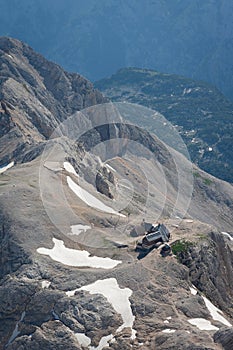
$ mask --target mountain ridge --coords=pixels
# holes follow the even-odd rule
[[[55,65],[49,64],[50,70],[61,73],[61,85],[56,74],[51,74],[49,82],[55,96],[62,91],[66,101],[55,99],[43,88],[39,63],[30,80],[24,78],[31,69],[31,63],[22,56],[9,51],[15,61],[0,51],[4,72],[14,68],[14,73],[0,86],[4,97],[0,119],[4,126],[0,141],[1,147],[1,161],[14,161],[0,175],[0,321],[0,350],[33,350],[37,349],[60,350],[103,349],[105,345],[111,350],[152,350],[156,349],[185,350],[231,350],[233,342],[232,325],[233,321],[232,288],[232,256],[233,186],[213,177],[190,163],[183,155],[169,147],[156,136],[146,130],[126,121],[124,117],[130,113],[140,115],[155,113],[142,107],[124,103],[117,106],[112,103],[90,104],[107,100],[92,87],[82,90],[82,85],[71,91],[71,105],[67,99],[67,74]],[[163,222],[171,233],[170,245],[177,255],[171,253],[166,257],[162,257],[158,248],[141,258],[135,250],[136,242],[141,238],[132,235],[136,227],[143,232],[156,220]],[[72,114],[75,105],[79,107],[81,94],[89,107]],[[47,124],[48,119],[52,122],[49,130],[39,127]],[[37,98],[38,94],[46,100],[46,105]]]
[[[231,139],[232,132],[233,104],[222,95],[215,87],[203,82],[197,81],[180,76],[162,73],[148,69],[132,68],[123,68],[110,77],[95,83],[95,86],[113,101],[123,101],[137,103],[153,109],[161,113],[170,122],[177,128],[181,136],[186,144],[192,161],[204,170],[226,181],[233,182],[232,144]],[[152,117],[139,120],[131,118],[131,121],[137,123],[142,126],[153,132],[156,127]]]
[[[120,1],[116,4],[114,0],[102,1],[97,3],[92,0],[86,2],[69,0],[65,5],[62,1],[52,1],[48,4],[41,1],[32,4],[30,0],[23,0],[19,3],[15,0],[10,2],[2,1],[1,8],[4,17],[0,25],[0,33],[4,35],[15,37],[28,43],[51,60],[58,62],[68,70],[80,72],[92,80],[100,79],[112,73],[121,67],[130,66],[148,67],[163,72],[175,73],[196,79],[202,79],[215,85],[231,100],[233,95],[232,38],[233,29],[231,19],[233,10],[231,2],[223,0],[189,1],[185,0],[173,1],[169,0],[165,1],[161,0],[153,1],[147,0],[142,4],[136,0]]]
[[[93,85],[83,77],[77,74],[65,72],[61,67],[48,61],[41,55],[34,52],[28,45],[24,44],[17,40],[9,38],[1,37],[0,40],[1,69],[0,67],[1,85],[0,95],[1,105],[1,135],[5,144],[1,144],[1,162],[6,163],[10,161],[9,157],[3,155],[7,140],[4,139],[4,135],[9,131],[16,139],[21,137],[21,142],[16,145],[13,154],[22,160],[22,148],[26,151],[31,142],[36,144],[41,143],[41,147],[44,140],[48,139],[53,131],[58,125],[62,121],[75,112],[90,105],[106,101],[98,91],[94,90]],[[29,132],[27,135],[27,128]]]

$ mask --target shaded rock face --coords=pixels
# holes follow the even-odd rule
[[[166,349],[173,350],[214,350],[214,347],[208,347],[200,345],[196,345],[195,342],[190,341],[187,339],[187,335],[184,334],[184,332],[178,331],[175,337],[164,334],[156,337],[154,343],[154,347],[163,350],[168,350]]]
[[[25,310],[26,306],[30,301],[33,296],[36,292],[38,288],[37,284],[32,281],[28,280],[21,280],[21,281],[12,278],[8,278],[1,284],[0,288],[1,304],[0,302],[1,325],[0,329],[1,343],[0,348],[4,348],[4,347],[8,342],[11,336],[18,321],[20,320],[21,316]]]
[[[114,197],[111,190],[111,186],[114,185],[114,176],[112,172],[113,171],[108,171],[106,167],[103,167],[96,175],[96,187],[97,191],[98,191],[111,199],[115,198]]]
[[[214,339],[216,343],[220,343],[222,346],[224,350],[231,350],[233,347],[233,330],[228,328],[226,329],[222,329],[215,333],[214,335]]]
[[[36,329],[32,335],[26,335],[21,337],[17,339],[11,344],[7,348],[10,350],[20,350],[18,349],[27,350],[38,350],[42,349],[51,350],[61,350],[65,349],[70,350],[81,350],[81,348],[78,344],[75,335],[66,327],[59,321],[50,321],[43,324],[41,328]]]
[[[106,151],[107,154],[106,159],[109,153],[109,159],[115,156],[121,157],[127,150],[130,141],[135,141],[134,148],[130,148],[131,152],[138,156],[142,155],[142,150],[138,145],[146,147],[144,148],[152,153],[161,164],[169,168],[175,167],[174,161],[170,155],[168,148],[153,134],[150,133],[143,128],[136,125],[128,124],[127,122],[119,123],[116,122],[95,127],[91,129],[80,137],[79,141],[84,144],[86,151],[90,150],[102,142],[113,140],[113,143],[110,142]],[[121,139],[121,145],[115,143],[113,139]],[[148,156],[147,152],[144,151],[143,155]]]
[[[1,216],[0,237],[0,257],[1,261],[0,268],[0,279],[7,274],[15,272],[21,265],[25,264],[29,264],[32,262],[29,256],[25,251],[20,245],[19,243],[15,241],[13,236],[10,232],[10,228],[9,219],[7,220]]]
[[[30,47],[17,40],[3,37],[0,37],[0,74],[1,78],[0,97],[1,106],[0,111],[1,138],[0,145],[1,153],[0,153],[2,165],[13,158],[17,161],[27,161],[32,159],[38,155],[42,150],[40,144],[50,137],[51,134],[58,124],[77,111],[86,107],[106,101],[98,91],[94,89],[92,84],[88,80],[77,74],[65,72],[60,66],[48,61],[39,54],[35,53]],[[11,141],[11,152],[4,151],[3,145],[7,145]],[[28,153],[34,147],[34,152]],[[25,160],[22,156],[27,153]]]
[[[101,337],[110,334],[123,323],[120,315],[116,314],[112,307],[102,295],[96,294],[93,296],[86,292],[78,292],[72,297],[68,297],[61,291],[49,289],[42,289],[40,281],[30,278],[12,278],[8,277],[0,287],[0,314],[2,320],[0,324],[0,334],[2,342],[0,346],[0,350],[4,348],[4,344],[9,344],[10,349],[25,349],[58,349],[62,348],[79,349],[75,333],[85,333],[93,338],[93,344],[98,345]],[[16,326],[21,336],[15,340],[11,338]],[[38,276],[40,272],[35,270]]]
[[[232,317],[233,315],[233,278],[232,274],[233,264],[233,252],[229,245],[232,242],[228,242],[226,238],[221,234],[212,232],[209,240],[194,246],[190,247],[188,251],[179,254],[180,261],[189,268],[189,273],[192,283],[208,297],[218,306]]]
[[[205,306],[203,299],[199,296],[193,296],[192,298],[179,300],[176,304],[176,308],[185,314],[187,317],[192,318],[208,318],[208,314],[209,314]]]

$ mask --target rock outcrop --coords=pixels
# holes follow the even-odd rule
[[[222,329],[219,331],[215,333],[214,338],[215,342],[221,344],[224,350],[231,350],[233,347],[233,330],[228,328],[224,329]]]
[[[204,237],[198,244],[190,246],[189,249],[178,254],[180,261],[189,268],[190,279],[194,285],[223,310],[233,318],[233,278],[232,274],[233,266],[233,257],[232,242],[222,234],[214,232],[211,233],[207,241]]]
[[[95,348],[102,349],[104,344],[113,350],[149,349],[219,350],[220,345],[229,347],[231,343],[231,332],[221,322],[214,319],[203,301],[203,292],[223,311],[226,318],[232,323],[232,245],[231,236],[218,234],[211,226],[231,228],[233,187],[195,168],[201,175],[195,178],[191,205],[188,210],[186,198],[179,207],[179,212],[172,212],[179,190],[179,180],[176,165],[183,163],[185,172],[191,165],[183,156],[172,150],[149,132],[127,123],[95,124],[93,116],[82,110],[82,121],[90,130],[75,141],[63,136],[55,138],[55,160],[46,158],[51,150],[51,144],[48,139],[52,130],[77,108],[104,100],[83,77],[68,74],[31,51],[26,45],[4,38],[1,52],[6,79],[1,83],[2,133],[0,143],[7,146],[1,149],[1,162],[8,161],[13,157],[17,163],[10,169],[0,174],[0,245],[0,339],[0,349],[19,350],[49,349],[88,350]],[[172,233],[171,238],[174,242],[180,239],[192,240],[189,249],[179,256],[180,262],[171,254],[163,258],[158,250],[153,250],[139,261],[135,246],[137,237],[133,237],[134,225],[140,230],[156,217],[165,223]],[[191,318],[201,317],[212,329],[200,329],[189,322]],[[197,287],[196,295],[191,295],[191,282]],[[178,215],[183,208],[188,217],[183,219]],[[91,151],[100,145],[100,156]],[[70,127],[80,129],[82,123]],[[209,186],[203,179],[211,181]],[[80,333],[85,344],[81,344]],[[164,181],[167,187],[163,193]],[[100,260],[106,265],[98,265]]]
[[[0,94],[0,98],[1,106],[0,111],[1,139],[0,144],[1,154],[0,152],[1,166],[13,159],[22,163],[33,159],[41,153],[44,141],[48,139],[56,127],[64,120],[77,111],[86,107],[106,101],[98,90],[95,90],[90,82],[78,74],[70,73],[66,72],[58,65],[47,60],[42,56],[34,51],[27,45],[17,40],[4,37],[0,37],[0,59],[1,63],[0,70],[1,79]]]

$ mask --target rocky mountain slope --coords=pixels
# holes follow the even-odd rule
[[[21,68],[21,76],[30,70],[34,79],[42,83],[48,112],[37,113],[42,101],[34,97],[40,87],[34,89],[27,79],[27,92],[22,93],[20,83],[11,83],[22,77],[7,76],[1,85],[7,112],[0,114],[5,129],[0,141],[8,146],[0,154],[9,164],[0,168],[0,236],[1,240],[0,291],[0,349],[19,350],[40,349],[101,350],[105,347],[112,350],[127,349],[178,349],[182,350],[231,349],[233,342],[232,325],[233,321],[232,288],[232,253],[233,189],[231,185],[215,178],[194,166],[181,154],[144,129],[125,121],[124,117],[137,111],[124,103],[117,106],[111,103],[90,105],[105,100],[84,78],[64,72],[57,66],[43,59],[22,43],[10,41],[11,46],[6,54],[17,58],[17,71]],[[142,232],[149,224],[158,220],[166,224],[170,231],[173,253],[163,258],[158,248],[141,258],[135,249],[137,239],[133,232]],[[44,82],[48,73],[43,77],[40,64],[35,68],[26,57],[26,48],[32,56],[40,57],[43,67],[49,65],[49,72],[59,69],[62,73],[57,80],[50,75],[48,87]],[[68,90],[63,73],[73,87],[73,80],[82,79],[85,89]],[[89,107],[76,112],[72,107],[79,99],[80,94]],[[60,92],[71,97],[65,102],[62,98],[50,100],[51,96],[56,96]],[[24,139],[29,140],[27,147],[19,147]],[[51,125],[48,135],[44,126],[50,121]],[[139,107],[138,115],[145,113],[145,107]],[[4,60],[5,69],[13,63]],[[5,88],[14,85],[14,93]],[[30,112],[25,107],[25,95]],[[38,125],[38,113],[42,121]]]
[[[187,146],[192,161],[204,170],[220,178],[232,183],[233,181],[232,142],[233,126],[232,122],[233,116],[233,104],[228,100],[214,87],[208,84],[179,76],[175,75],[163,74],[152,70],[133,68],[126,68],[120,70],[109,78],[103,79],[94,85],[113,101],[123,101],[140,104],[151,108],[159,112],[178,129]],[[156,121],[152,114],[150,118],[144,117],[128,116],[129,120],[142,126],[153,132],[156,132]]]
[[[97,2],[93,0],[83,1],[69,0],[65,2],[60,0],[47,2],[41,0],[33,3],[29,0],[1,1],[1,11],[4,15],[0,24],[0,34],[15,37],[26,42],[50,59],[57,62],[69,70],[82,73],[93,81],[111,74],[119,68],[127,66],[147,67],[158,71],[184,75],[190,77],[207,81],[215,85],[229,98],[233,99],[233,67],[232,63],[233,47],[232,43],[233,31],[232,18],[233,6],[231,1],[221,0],[155,0],[145,0],[143,3],[137,0],[105,0]]]
[[[0,109],[1,117],[1,132],[0,130],[1,142],[0,146],[1,158],[0,165],[7,163],[11,159],[18,161],[30,160],[42,150],[44,141],[49,138],[52,132],[58,124],[76,111],[97,103],[103,103],[105,100],[99,92],[93,88],[92,84],[81,76],[77,74],[66,73],[61,67],[44,59],[40,54],[34,52],[30,47],[19,41],[3,37],[0,37],[0,59],[1,63],[0,70],[0,95],[1,105]]]

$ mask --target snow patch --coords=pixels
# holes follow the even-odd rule
[[[83,290],[87,291],[91,294],[102,294],[108,301],[111,304],[115,311],[121,315],[123,320],[123,324],[117,329],[117,333],[128,327],[131,328],[132,332],[131,339],[136,339],[136,330],[133,329],[133,325],[135,317],[132,312],[130,303],[129,298],[132,294],[132,290],[128,288],[120,288],[115,278],[109,278],[102,280],[98,280],[92,284],[84,286],[78,289],[71,291],[67,291],[66,294],[69,297],[74,295],[76,291]]]
[[[109,346],[109,340],[110,342],[113,338],[113,335],[111,334],[106,336],[105,336],[101,338],[98,346],[96,347],[94,347],[90,346],[89,349],[92,350],[101,350],[105,347]]]
[[[116,211],[112,208],[106,205],[94,196],[92,195],[88,192],[75,183],[68,175],[67,177],[67,182],[70,189],[83,201],[89,206],[96,209],[106,213],[113,214],[123,217],[125,217],[126,216]]]
[[[233,238],[229,233],[225,232],[221,232],[222,234],[226,236],[232,241],[233,241]]]
[[[6,165],[7,166],[0,167],[0,174],[4,173],[6,171],[12,167],[14,166],[14,161],[12,161],[12,162]]]
[[[88,337],[83,333],[75,333],[75,335],[78,341],[81,346],[88,347],[91,343],[91,339]]]
[[[110,170],[114,172],[116,172],[116,171],[113,167],[106,163],[104,165]]]
[[[82,233],[82,232],[86,232],[89,229],[91,229],[91,227],[87,225],[77,224],[79,225],[71,225],[71,233],[70,231],[69,235],[78,235]]]
[[[195,287],[193,286],[188,288],[190,289],[192,295],[196,295],[197,293],[197,291]]]
[[[229,322],[221,315],[219,314],[223,314],[223,312],[212,304],[207,298],[203,296],[204,297],[202,297],[205,303],[205,304],[211,315],[214,320],[218,321],[223,324],[229,327],[232,327],[231,323]]]
[[[99,257],[95,256],[90,256],[90,252],[83,250],[78,250],[65,247],[64,242],[60,240],[53,238],[54,246],[52,249],[42,247],[37,249],[37,253],[50,256],[50,258],[61,263],[65,265],[77,267],[89,267],[96,268],[111,269],[121,263],[121,261],[115,260],[108,258]]]
[[[171,329],[165,329],[161,331],[164,333],[173,333],[177,330]]]
[[[44,289],[47,288],[45,289],[49,288],[49,287],[51,284],[52,283],[46,280],[45,280],[41,282],[42,288]]]
[[[218,330],[219,328],[211,324],[211,322],[203,318],[192,318],[194,319],[189,319],[188,322],[193,325],[194,325],[200,329],[201,330]]]
[[[64,162],[63,165],[64,165],[64,169],[68,172],[78,177],[78,175],[75,170],[73,166],[68,162]]]
[[[185,88],[183,91],[183,97],[185,94],[189,94],[193,91],[192,90],[191,88]]]

